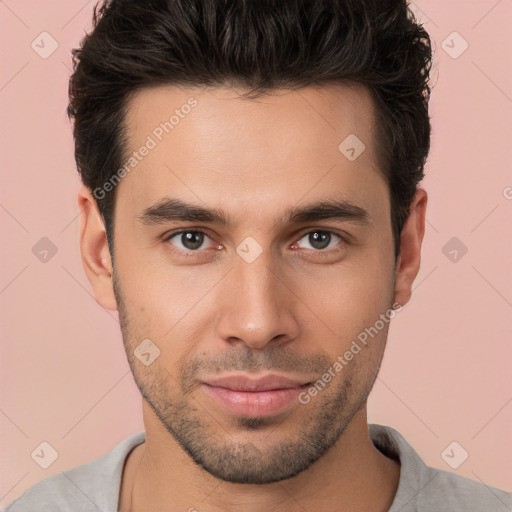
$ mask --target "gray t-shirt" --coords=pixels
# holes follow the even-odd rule
[[[398,489],[389,512],[463,512],[512,512],[512,494],[460,476],[450,472],[428,467],[400,433],[391,427],[374,424],[369,424],[369,431],[373,444],[385,455],[401,462],[401,469]],[[23,495],[8,506],[6,512],[117,512],[122,473],[125,460],[131,450],[145,441],[145,432],[141,431],[125,439],[110,452],[87,463],[49,477],[28,489]]]

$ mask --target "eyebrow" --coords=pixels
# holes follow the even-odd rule
[[[180,199],[165,197],[145,209],[137,216],[137,220],[144,225],[153,226],[175,221],[195,222],[217,224],[228,226],[236,223],[223,210],[215,208],[207,208],[199,205],[188,203]],[[341,200],[327,199],[301,207],[294,206],[285,211],[283,217],[275,222],[278,227],[284,224],[297,224],[331,219],[336,220],[352,221],[362,225],[369,224],[370,220],[368,212],[361,207],[349,201]]]

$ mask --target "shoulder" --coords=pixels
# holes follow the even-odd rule
[[[429,467],[430,481],[418,495],[417,503],[426,510],[433,506],[456,511],[459,510],[467,512],[512,512],[512,493],[485,484],[450,472]]]
[[[71,507],[78,512],[92,510],[90,506],[92,502],[86,503],[87,497],[82,493],[78,492],[77,487],[73,484],[72,480],[66,477],[66,472],[62,472],[49,477],[35,484],[26,491],[6,508],[4,512],[42,512],[50,507],[52,511],[59,512],[63,512]],[[72,469],[79,470],[81,466]],[[90,508],[86,508],[88,504]]]
[[[451,472],[427,466],[420,456],[401,434],[391,427],[374,424],[370,424],[369,429],[370,436],[374,445],[385,455],[399,461],[401,465],[399,485],[390,512],[425,512],[433,510],[443,510],[471,512],[512,512],[512,493],[508,492],[456,474]]]
[[[7,507],[3,512],[45,512],[49,510],[53,512],[79,512],[116,511],[119,490],[124,462],[129,452],[136,446],[145,441],[145,432],[138,432],[122,441],[108,453],[89,462],[51,476],[35,484]]]

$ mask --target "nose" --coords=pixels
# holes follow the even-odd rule
[[[241,258],[236,257],[233,270],[228,273],[220,294],[220,319],[218,325],[220,338],[228,343],[244,343],[249,347],[255,349],[263,349],[269,344],[284,344],[296,338],[299,332],[299,327],[295,314],[299,305],[299,300],[292,290],[286,272],[280,271],[272,260],[270,250],[266,249],[255,261],[248,263]]]

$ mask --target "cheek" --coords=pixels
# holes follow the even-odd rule
[[[130,310],[141,314],[153,327],[169,328],[189,311],[200,297],[206,294],[215,282],[212,276],[205,273],[199,266],[191,267],[173,265],[161,244],[150,248],[146,247],[131,247],[126,249],[116,260],[117,271],[124,295],[130,305]]]
[[[357,262],[342,264],[327,269],[318,269],[307,274],[301,274],[297,276],[296,284],[299,288],[297,294],[302,297],[306,297],[306,303],[325,323],[340,338],[345,339],[350,336],[355,336],[364,328],[373,325],[381,313],[385,313],[390,306],[393,295],[392,268],[391,264],[379,259],[361,258]]]
[[[192,270],[185,271],[184,267],[176,268],[150,265],[142,267],[139,272],[129,272],[122,286],[125,297],[129,326],[128,336],[132,339],[131,345],[135,346],[142,340],[148,338],[161,350],[157,363],[175,375],[181,366],[180,361],[186,361],[195,354],[200,341],[212,338],[208,334],[212,324],[211,319],[215,312],[215,304],[210,296],[218,277],[196,267]]]

